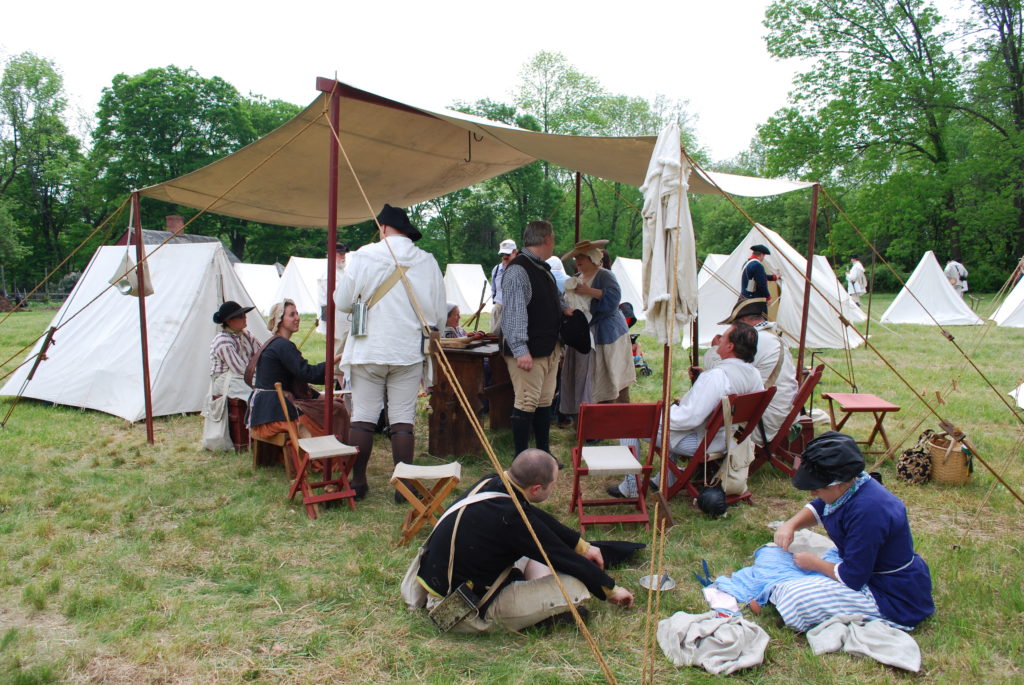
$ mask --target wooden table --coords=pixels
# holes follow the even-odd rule
[[[481,416],[485,397],[488,403],[489,429],[509,428],[514,396],[506,363],[495,342],[470,349],[445,349],[446,356],[476,416]],[[457,398],[451,382],[442,369],[438,369],[438,378],[430,398],[429,441],[428,452],[435,456],[481,454],[482,448],[479,439],[471,427],[469,419]],[[485,385],[484,361],[489,359],[490,383]]]
[[[883,425],[884,419],[887,413],[899,411],[900,407],[885,400],[873,394],[859,393],[823,393],[822,398],[828,400],[831,424],[832,430],[841,431],[851,416],[856,413],[870,413],[874,416],[875,422],[869,437],[866,441],[857,441],[857,443],[865,446],[864,454],[886,454],[891,447]],[[875,440],[876,436],[880,437],[886,449],[876,450],[870,449]],[[845,415],[837,422],[834,403],[839,404],[838,409]]]

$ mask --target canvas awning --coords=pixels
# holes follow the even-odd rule
[[[406,207],[467,187],[541,159],[568,169],[637,186],[642,185],[656,137],[592,137],[553,135],[525,130],[462,113],[412,106],[340,83],[340,139],[374,212],[370,211],[343,157],[340,164],[339,225],[348,225],[368,219],[385,203]],[[141,190],[147,197],[257,222],[300,227],[323,227],[327,225],[328,147],[332,139],[327,116],[329,95],[323,94],[293,119],[247,147],[191,173]],[[749,196],[767,196],[809,187],[810,183],[711,173],[710,177],[727,193]],[[718,193],[707,177],[694,173],[690,180],[690,193]]]

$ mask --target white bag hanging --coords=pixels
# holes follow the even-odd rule
[[[234,450],[234,444],[230,435],[229,415],[227,409],[229,374],[223,374],[220,390],[220,396],[215,399],[210,399],[202,412],[205,419],[204,424],[202,443],[205,449],[213,451]],[[212,382],[209,397],[213,395]]]

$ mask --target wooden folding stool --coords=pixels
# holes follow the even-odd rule
[[[402,527],[402,533],[399,544],[404,546],[428,521],[435,526],[437,522],[437,514],[442,512],[445,500],[461,480],[461,465],[457,462],[432,466],[418,466],[401,462],[396,465],[390,482],[395,488],[411,505],[412,509],[407,515]],[[425,482],[434,481],[433,487],[428,488]]]

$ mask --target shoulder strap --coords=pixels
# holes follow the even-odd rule
[[[779,345],[779,355],[773,370],[772,372],[764,384],[765,388],[773,387],[776,383],[784,362],[784,355],[788,353],[784,342],[781,337],[776,337]]]
[[[402,277],[409,267],[407,266],[398,265],[392,273],[381,284],[375,291],[367,303],[367,309],[370,309],[384,297]]]
[[[487,481],[482,481],[466,497],[452,505],[438,521],[435,526],[435,530],[442,520],[448,515],[454,511],[458,511],[450,542],[450,550],[448,572],[447,576],[449,591],[451,590],[453,570],[455,546],[456,537],[461,519],[467,505],[480,501],[502,497],[510,497],[507,492],[492,492],[480,493],[479,491]]]

